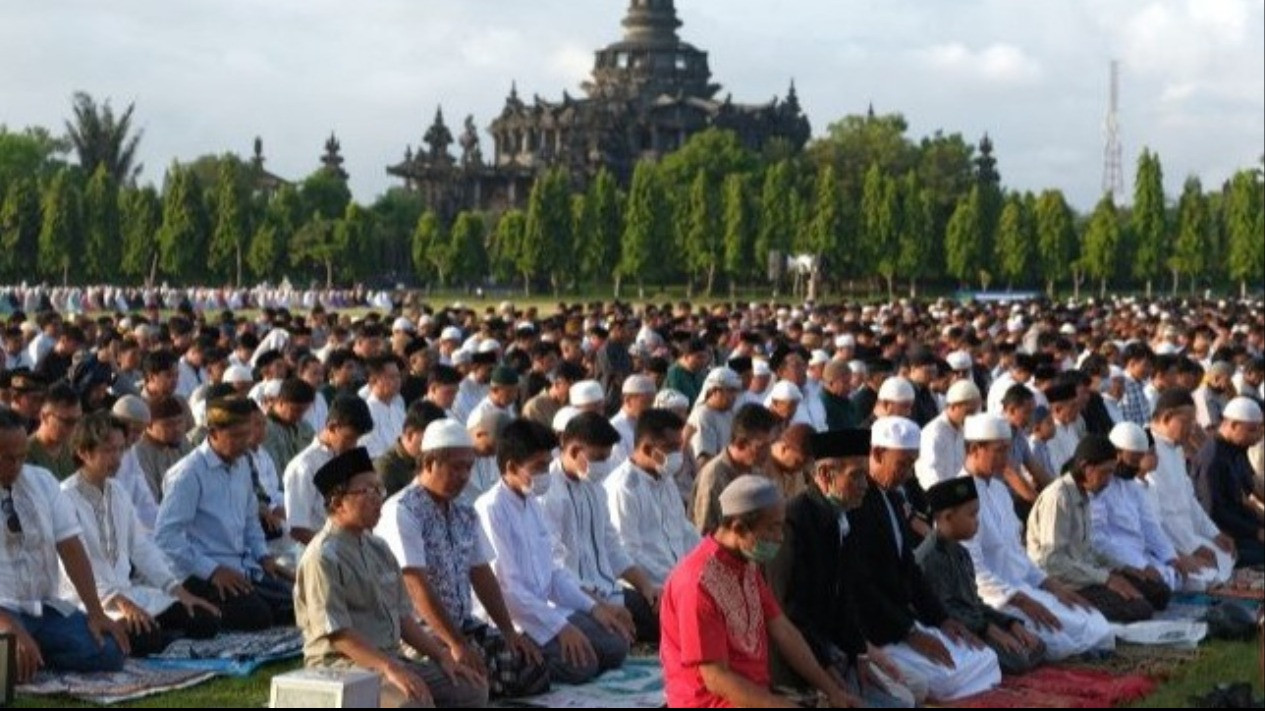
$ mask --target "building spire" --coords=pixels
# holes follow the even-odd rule
[[[625,40],[631,42],[667,42],[674,43],[678,41],[676,30],[683,25],[677,15],[673,0],[630,0],[628,11],[622,23],[625,29]]]

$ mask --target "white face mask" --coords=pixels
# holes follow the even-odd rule
[[[612,469],[612,463],[609,458],[605,460],[588,460],[586,470],[580,474],[581,478],[600,485],[610,473]]]
[[[531,495],[538,497],[542,497],[546,495],[550,489],[552,476],[547,472],[541,474],[532,476],[531,489]]]
[[[673,477],[677,475],[683,467],[684,461],[684,457],[682,453],[678,451],[666,454],[663,464],[661,465],[659,473],[663,476]]]

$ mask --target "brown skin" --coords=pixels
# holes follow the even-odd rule
[[[75,427],[82,418],[83,414],[81,406],[77,403],[70,405],[50,403],[45,403],[40,413],[40,425],[35,434],[36,439],[49,448],[57,449],[69,442]]]

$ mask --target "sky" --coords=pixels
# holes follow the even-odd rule
[[[75,91],[83,90],[120,108],[135,102],[135,123],[145,131],[140,150],[144,181],[159,182],[171,161],[230,151],[249,155],[255,135],[262,137],[269,170],[295,180],[315,170],[329,133],[337,133],[357,200],[368,201],[398,182],[384,168],[401,160],[407,145],[417,146],[440,104],[455,135],[469,113],[483,129],[500,110],[513,80],[524,98],[580,95],[596,49],[621,37],[625,0],[114,0],[45,0],[0,3],[0,122],[12,129],[38,124],[60,130]],[[1239,168],[1258,166],[1265,151],[1265,2],[1252,0],[677,0],[682,39],[709,52],[712,75],[739,102],[759,103],[784,94],[792,78],[817,136],[834,120],[867,110],[903,113],[915,139],[939,129],[977,141],[986,131],[993,140],[1005,186],[1026,190],[1060,187],[1078,209],[1090,209],[1101,192],[1109,62],[1121,61],[1120,120],[1127,191],[1131,195],[1134,166],[1143,146],[1160,154],[1167,193],[1174,198],[1189,174],[1215,187]],[[483,134],[484,154],[491,155],[491,139]]]

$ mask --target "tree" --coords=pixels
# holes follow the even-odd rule
[[[589,190],[587,204],[592,213],[593,228],[584,235],[577,235],[577,242],[583,243],[578,250],[580,257],[580,272],[588,281],[608,279],[620,256],[619,247],[623,226],[623,199],[614,176],[604,166],[598,173]]]
[[[898,186],[899,206],[898,235],[899,255],[895,273],[904,275],[909,281],[909,298],[917,297],[917,279],[932,273],[931,265],[935,260],[929,257],[933,252],[933,234],[936,206],[932,192],[923,186],[917,173],[911,169]]]
[[[1265,241],[1262,237],[1265,232],[1265,211],[1262,199],[1262,185],[1260,173],[1244,170],[1235,174],[1230,183],[1228,198],[1226,202],[1228,241],[1228,273],[1231,279],[1239,282],[1241,297],[1246,298],[1248,282],[1259,284],[1265,277]]]
[[[492,248],[490,256],[491,272],[499,281],[510,282],[516,273],[517,250],[522,243],[526,225],[526,216],[523,211],[515,209],[504,212],[498,222],[492,243]]]
[[[754,258],[758,265],[766,264],[771,252],[777,251],[784,257],[791,252],[795,228],[792,202],[796,191],[794,180],[793,165],[790,160],[782,160],[770,167],[765,174],[761,193],[758,234],[754,247]]]
[[[1131,222],[1130,226],[1135,248],[1131,253],[1132,277],[1145,281],[1147,298],[1151,298],[1153,281],[1161,272],[1165,265],[1166,222],[1162,172],[1159,157],[1145,148],[1138,160]]]
[[[1099,202],[1092,214],[1085,234],[1080,262],[1087,276],[1099,280],[1099,297],[1105,297],[1107,282],[1116,274],[1118,247],[1120,240],[1120,230],[1119,217],[1111,195],[1109,192]]]
[[[295,232],[288,246],[289,260],[291,266],[298,267],[308,264],[326,267],[327,289],[332,283],[332,259],[329,255],[337,250],[336,245],[337,234],[335,221],[321,217],[319,213],[313,212],[312,217]]]
[[[993,155],[993,143],[986,133],[979,143],[979,155],[974,159],[976,182],[980,190],[979,210],[980,220],[980,253],[986,261],[995,251],[995,244],[999,221],[1004,202],[1004,197],[1000,184],[1000,175],[997,169],[997,162]],[[983,281],[992,275],[985,270],[981,275]]]
[[[1021,283],[1028,277],[1033,257],[1033,250],[1035,238],[1032,217],[1026,209],[1024,198],[1018,194],[1012,193],[1006,201],[999,220],[997,236],[995,244],[995,262],[999,276],[1006,280],[1008,289],[1012,289],[1016,282]]]
[[[328,246],[329,259],[325,262],[327,273],[327,284],[331,285],[334,277],[334,266],[341,266],[340,279],[350,280],[371,272],[366,271],[367,261],[363,256],[371,251],[371,241],[375,232],[373,214],[354,201],[348,204],[342,219],[335,222],[335,234],[333,242]]]
[[[737,173],[725,177],[723,188],[723,251],[724,269],[729,279],[731,298],[735,294],[738,281],[760,271],[767,262],[767,253],[762,260],[758,254],[752,255],[754,239],[754,217],[747,174]]]
[[[410,262],[410,244],[413,233],[424,209],[420,193],[401,187],[394,187],[389,189],[376,200],[370,209],[376,233],[377,262],[383,271],[394,273],[401,271],[412,272],[412,268],[407,266]]]
[[[252,234],[246,259],[252,274],[258,279],[270,279],[279,275],[282,268],[282,256],[298,229],[302,218],[302,203],[298,192],[292,185],[283,185],[271,198],[265,208],[259,225]]]
[[[129,104],[122,114],[116,117],[108,99],[99,106],[88,93],[76,92],[72,99],[72,119],[65,123],[68,138],[79,159],[79,163],[85,174],[92,175],[102,165],[116,184],[131,184],[142,169],[141,164],[135,162],[136,154],[143,131],[132,132],[133,104]]]
[[[1190,277],[1192,294],[1196,290],[1195,281],[1205,270],[1205,258],[1209,245],[1210,222],[1207,203],[1201,183],[1197,177],[1191,176],[1185,182],[1178,206],[1177,221],[1177,239],[1167,265],[1172,275],[1172,296],[1176,296],[1181,276]]]
[[[894,281],[897,274],[900,255],[897,215],[899,198],[895,182],[885,177],[877,163],[871,165],[866,174],[861,203],[862,229],[862,241],[875,257],[876,272],[886,281],[889,298],[894,298]]]
[[[328,221],[339,219],[343,216],[352,197],[345,179],[321,167],[304,180],[300,191],[303,207],[303,214],[308,215],[314,214]]]
[[[833,165],[828,164],[818,173],[814,207],[808,245],[810,252],[816,259],[815,267],[809,281],[808,298],[815,299],[820,289],[820,275],[828,268],[837,273],[842,273],[848,266],[846,252],[842,249],[843,231],[843,198]]]
[[[119,246],[122,240],[118,185],[103,165],[99,165],[89,181],[84,194],[85,240],[83,271],[90,280],[105,282],[112,281],[120,268]]]
[[[543,275],[549,275],[554,294],[558,294],[564,282],[568,279],[573,255],[569,254],[572,241],[570,237],[571,215],[568,177],[562,169],[551,169],[538,177],[529,196],[525,230],[522,243],[515,252],[517,272],[523,276],[525,293],[530,295],[531,281]]]
[[[207,232],[201,188],[194,175],[174,162],[167,174],[163,204],[163,220],[157,236],[160,256],[159,267],[163,273],[176,280],[188,280],[196,277],[198,271],[198,261],[204,257]]]
[[[1071,266],[1077,256],[1076,234],[1071,212],[1061,192],[1057,190],[1045,190],[1037,200],[1034,217],[1036,236],[1036,261],[1039,271],[1045,277],[1047,296],[1053,299],[1056,284],[1069,276],[1071,272]]]
[[[570,208],[571,222],[569,233],[572,239],[571,247],[575,272],[575,280],[577,284],[587,283],[589,275],[586,271],[588,266],[585,254],[593,238],[593,233],[596,228],[596,216],[590,194],[586,193],[576,193],[571,196]]]
[[[671,227],[668,217],[668,203],[659,175],[658,167],[651,161],[641,160],[634,170],[629,193],[619,262],[616,272],[616,295],[618,299],[623,278],[635,278],[638,285],[639,298],[644,298],[644,283],[647,278],[654,278],[660,273],[653,258],[666,252],[671,235]]]
[[[452,229],[453,273],[454,280],[468,285],[479,285],[488,273],[488,263],[485,244],[485,222],[483,216],[475,212],[463,211],[457,217]]]
[[[976,165],[974,159],[974,147],[965,140],[960,133],[945,135],[937,130],[932,136],[923,138],[920,143],[917,171],[919,182],[928,192],[933,202],[932,223],[928,226],[932,234],[941,235],[945,233],[948,222],[960,200],[968,195],[972,186],[977,182]]]
[[[944,244],[946,271],[962,285],[969,284],[974,278],[978,278],[985,289],[990,279],[984,263],[983,209],[981,188],[977,184],[970,192],[967,197],[960,201],[947,225]]]
[[[143,188],[129,188],[123,191],[121,196],[122,228],[122,252],[120,268],[124,275],[152,283],[156,274],[158,260],[157,235],[162,223],[162,202],[154,187],[147,186]]]
[[[16,180],[31,178],[38,181],[49,179],[66,164],[60,157],[69,150],[69,143],[63,139],[52,137],[47,130],[41,127],[29,127],[20,132],[13,132],[0,123],[0,195],[7,195],[9,189]]]
[[[78,266],[74,257],[82,252],[82,196],[69,169],[60,172],[55,176],[45,193],[42,205],[42,223],[38,241],[37,269],[41,275],[51,278],[60,278],[64,285],[69,284],[72,271]]]
[[[231,274],[235,285],[242,285],[244,254],[249,247],[246,242],[246,236],[250,233],[245,206],[249,199],[242,166],[232,158],[220,161],[214,193],[215,221],[208,252],[208,265],[216,275],[226,277]]]
[[[717,270],[723,260],[723,245],[721,231],[721,213],[719,192],[713,179],[704,171],[700,170],[690,188],[689,195],[689,208],[682,250],[691,291],[696,275],[703,274],[705,281],[705,292],[710,297],[712,293]]]
[[[39,246],[39,238],[42,227],[40,198],[34,179],[29,177],[15,180],[10,183],[0,210],[0,265],[6,278],[15,283],[35,271],[36,263],[35,259]]]
[[[435,280],[441,288],[446,284],[448,276],[451,272],[452,260],[451,242],[445,238],[442,224],[437,214],[431,210],[427,210],[420,218],[413,235],[412,248],[413,261],[419,277],[426,281]]]

